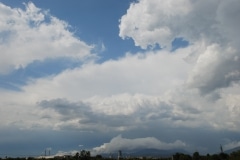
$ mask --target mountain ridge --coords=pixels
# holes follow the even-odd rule
[[[145,149],[139,149],[125,150],[121,150],[122,157],[170,157],[176,153],[190,154],[188,152],[182,149],[175,149],[167,150],[155,149],[151,149],[147,148]],[[112,157],[118,157],[118,153],[116,152],[112,153],[105,153],[101,154],[102,156],[107,157],[111,156]]]
[[[232,148],[222,152],[225,152],[223,153],[231,154],[232,152],[239,151],[240,150],[240,146],[234,148]]]

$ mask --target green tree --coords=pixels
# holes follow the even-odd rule
[[[90,160],[91,156],[90,151],[82,150],[80,153],[80,160]]]
[[[221,152],[219,155],[219,156],[221,160],[227,160],[229,157],[229,155],[225,153]]]
[[[79,152],[77,152],[74,157],[76,160],[80,159],[79,158]]]
[[[96,155],[96,159],[102,159],[102,155]]]
[[[181,153],[177,153],[173,155],[173,159],[176,160],[191,160],[192,159],[190,155],[185,154]]]
[[[229,159],[230,160],[240,160],[240,150],[236,151],[235,151],[230,154]]]
[[[211,156],[211,159],[214,160],[219,160],[220,159],[218,154],[215,154]]]
[[[200,158],[199,151],[198,153],[197,151],[193,153],[193,155],[192,159],[195,160],[199,160]]]

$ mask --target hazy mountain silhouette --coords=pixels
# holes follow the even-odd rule
[[[190,154],[187,151],[180,149],[165,150],[151,149],[135,149],[133,150],[121,150],[122,152],[122,157],[169,157],[175,154],[175,153],[179,153]],[[102,154],[102,156],[107,157],[111,156],[113,157],[117,157],[118,155],[118,154],[116,151],[115,153],[109,154]]]
[[[237,147],[224,151],[224,153],[230,154],[230,153],[240,150],[240,146]]]

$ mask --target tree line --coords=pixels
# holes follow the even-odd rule
[[[205,155],[201,155],[197,152],[195,152],[191,155],[182,153],[176,153],[173,155],[169,157],[124,157],[124,156],[119,159],[122,160],[240,160],[240,150],[236,151],[235,151],[229,154],[222,152],[218,154],[214,154],[210,155],[210,154]],[[0,160],[47,160],[45,159],[50,160],[115,160],[118,158],[114,158],[104,157],[100,155],[92,156],[91,155],[90,151],[83,150],[79,152],[78,152],[73,156],[56,156],[52,158],[48,158],[48,159],[43,157],[41,158],[30,157],[26,158],[19,158],[21,157],[13,158],[10,157],[0,158]]]

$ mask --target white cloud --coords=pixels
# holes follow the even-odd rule
[[[120,29],[119,35],[123,38],[129,37],[133,39],[136,45],[146,49],[148,45],[153,46],[156,44],[170,48],[172,40],[177,37],[182,37],[193,43],[203,37],[207,43],[212,42],[224,44],[230,41],[235,44],[240,41],[235,37],[239,37],[237,26],[239,26],[239,4],[237,0],[226,1],[222,0],[214,0],[210,1],[204,0],[200,1],[186,0],[175,1],[155,0],[150,1],[146,0],[141,0],[136,3],[133,3],[129,8],[126,14],[121,18],[119,27]]]
[[[47,58],[67,57],[81,60],[85,57],[90,56],[92,47],[88,45],[84,42],[75,37],[73,33],[69,31],[70,26],[65,22],[60,20],[55,17],[51,16],[48,11],[42,10],[36,7],[33,3],[29,2],[29,3],[25,5],[26,11],[19,8],[11,8],[0,3],[0,36],[1,34],[0,43],[1,56],[0,65],[0,74],[6,73],[14,69],[27,66],[30,63],[36,60],[43,60]]]
[[[195,128],[199,127],[220,129],[237,130],[239,127],[234,110],[237,110],[237,99],[232,97],[237,97],[239,93],[238,89],[234,95],[231,88],[228,92],[223,88],[215,92],[210,92],[207,96],[203,96],[194,88],[189,88],[189,83],[183,84],[188,77],[190,70],[192,64],[187,64],[184,60],[185,56],[199,49],[199,45],[193,46],[181,49],[171,54],[166,51],[149,52],[144,54],[128,55],[121,59],[113,61],[108,61],[101,64],[88,64],[84,65],[80,68],[65,71],[58,75],[29,81],[28,85],[22,87],[22,92],[16,92],[12,91],[6,92],[1,92],[1,100],[9,109],[5,110],[1,112],[3,119],[2,123],[9,125],[17,121],[19,126],[23,127],[24,125],[30,128],[35,126],[48,127],[56,129],[69,129],[87,131],[125,131],[140,128],[145,125],[152,126],[155,122],[173,127],[181,127]],[[42,110],[37,103],[46,101],[49,107]],[[25,111],[18,114],[21,108],[16,105],[25,106]],[[14,110],[11,115],[13,118],[3,116],[9,114]],[[226,103],[230,108],[226,110]],[[198,66],[204,66],[201,62]],[[194,81],[202,79],[198,78]],[[218,98],[213,99],[214,96]],[[207,74],[206,76],[212,76]]]
[[[36,126],[43,127],[52,127],[57,129],[66,127],[90,130],[95,128],[99,130],[105,129],[106,130],[126,130],[132,128],[133,124],[120,124],[121,115],[127,115],[136,114],[139,108],[138,105],[147,105],[151,104],[155,107],[160,102],[150,102],[156,98],[151,95],[161,95],[166,91],[182,84],[186,78],[190,65],[184,61],[184,57],[195,49],[190,47],[185,49],[178,49],[175,54],[171,54],[167,51],[159,51],[146,53],[128,54],[123,58],[113,61],[107,61],[101,64],[90,63],[83,65],[79,68],[64,71],[58,75],[53,75],[45,78],[29,80],[25,86],[20,87],[20,92],[1,90],[1,102],[7,109],[1,111],[2,125],[10,125],[14,123],[17,126],[31,128]],[[25,52],[20,52],[23,56],[22,61],[15,56],[4,62],[9,64],[1,64],[8,67],[12,65],[26,65],[37,59],[41,59],[53,56],[63,56],[67,53],[74,57],[76,53],[71,54],[74,50],[77,54],[81,54],[80,50],[89,51],[89,46],[80,44],[84,43],[73,37],[72,33],[67,30],[67,24],[54,17],[50,16],[48,12],[42,10],[29,3],[26,11],[18,9],[21,14],[17,13],[17,9],[12,9],[3,5],[1,7],[13,14],[12,18],[18,20],[22,30],[17,29],[20,26],[14,24],[12,28],[17,34],[13,34],[14,39],[1,45],[3,48],[7,46],[6,43],[12,46],[11,49],[18,49],[22,47]],[[81,126],[77,117],[64,121],[64,115],[59,114],[58,110],[42,110],[37,107],[37,103],[46,100],[51,102],[55,99],[67,99],[69,104],[81,102],[89,104],[89,109],[95,114],[86,115],[87,118],[100,114],[107,115],[109,119],[114,115],[120,115],[119,119],[112,120],[116,127],[112,125],[105,119],[100,119],[104,124],[97,127],[97,121],[92,125],[88,126],[86,119],[80,121],[85,124]],[[20,15],[21,15],[23,15],[35,23],[29,25]],[[158,115],[153,115],[151,113],[147,114],[148,119]],[[45,22],[44,17],[50,18],[50,22]],[[79,44],[77,48],[71,47],[74,43]],[[22,35],[23,41],[20,41],[18,35]],[[139,123],[139,120],[133,119],[133,122]],[[77,108],[72,108],[73,112],[79,109]],[[31,31],[31,36],[25,33]],[[61,36],[54,38],[56,34]],[[61,45],[54,45],[61,42]],[[3,68],[2,72],[7,71]],[[20,53],[11,51],[12,53]],[[12,115],[7,117],[4,115]],[[68,50],[65,53],[64,49]],[[26,37],[29,36],[30,40]],[[50,48],[47,48],[48,44]],[[133,104],[125,105],[129,103]]]
[[[84,65],[80,68],[65,71],[58,75],[30,82],[29,85],[22,88],[26,93],[34,93],[39,96],[45,96],[47,90],[49,98],[55,98],[64,97],[75,101],[84,98],[90,98],[94,96],[110,96],[116,94],[128,93],[132,94],[139,93],[154,95],[155,94],[162,94],[167,90],[179,85],[183,84],[188,72],[190,65],[184,62],[185,52],[191,52],[191,49],[183,49],[173,54],[164,51],[145,53],[141,53],[134,55],[130,54],[123,58],[115,61],[108,61],[101,64],[88,64]]]
[[[120,29],[119,36],[124,39],[128,37],[132,38],[134,41],[136,46],[139,46],[145,49],[150,45],[154,47],[157,43],[164,47],[169,45],[174,38],[175,38],[176,34],[172,27],[173,23],[177,24],[181,21],[181,17],[187,14],[191,11],[191,5],[189,0],[181,0],[177,1],[171,0],[167,1],[161,0],[162,1],[156,0],[149,1],[147,0],[142,0],[137,3],[132,3],[128,10],[126,15],[122,16],[119,27]]]
[[[192,53],[191,56],[195,57],[196,63],[193,70],[193,73],[190,73],[189,82],[188,82],[190,86],[198,88],[201,92],[205,94],[216,89],[229,86],[234,82],[239,82],[239,52],[239,45],[235,45],[239,43],[239,32],[236,26],[238,26],[240,13],[238,0],[232,0],[229,2],[214,0],[209,2],[205,0],[201,1],[193,1],[187,0],[177,1],[169,1],[159,0],[154,1],[140,0],[139,2],[133,3],[126,14],[121,19],[119,28],[121,29],[119,34],[121,38],[129,37],[134,40],[136,45],[146,48],[150,45],[158,44],[170,48],[172,40],[178,37],[182,37],[191,43],[189,44],[202,45],[197,53]],[[158,32],[161,30],[165,32]]]
[[[59,129],[64,128],[74,128],[86,130],[111,130],[118,131],[129,130],[138,127],[144,123],[150,125],[154,121],[161,123],[165,123],[171,126],[202,127],[226,128],[236,130],[238,129],[238,123],[235,119],[239,107],[236,104],[239,91],[232,95],[232,88],[227,91],[223,89],[238,82],[239,72],[239,65],[238,50],[234,48],[231,44],[222,46],[217,43],[211,43],[205,38],[200,37],[200,39],[184,49],[179,49],[172,53],[167,50],[156,51],[133,54],[128,54],[120,59],[116,60],[107,61],[101,64],[90,63],[83,65],[79,68],[65,71],[59,74],[44,78],[28,81],[27,85],[21,87],[21,92],[7,91],[1,91],[1,102],[9,108],[1,112],[3,119],[2,123],[6,125],[12,124],[31,127],[36,126],[51,127]],[[50,45],[54,51],[53,56],[58,52],[63,57],[69,49],[70,56],[75,56],[75,50],[77,55],[83,52],[78,51],[85,47],[87,55],[90,47],[74,37],[71,32],[67,31],[67,24],[51,16],[29,3],[26,10],[27,11],[19,10],[20,14],[14,9],[1,5],[3,13],[8,12],[12,12],[12,18],[18,20],[22,30],[16,29],[17,25],[13,24],[13,28],[18,34],[23,36],[23,40],[28,40],[24,35],[25,31],[31,32],[34,35],[41,31],[39,36],[30,36],[32,39],[30,43],[37,41],[41,38],[49,40],[49,36],[54,39],[51,35],[50,31],[59,36]],[[203,6],[207,6],[203,2],[194,4],[189,1],[179,1],[179,3],[186,3],[186,5],[171,12],[169,12],[175,8],[173,2],[165,2],[159,6],[157,1],[141,1],[136,4],[132,4],[125,18],[135,10],[139,10],[138,5],[141,5],[140,9],[153,14],[153,20],[158,22],[155,12],[151,12],[148,7],[153,5],[160,8],[162,17],[167,16],[164,22],[172,21],[172,18],[180,14],[180,18],[188,17],[190,12],[203,12]],[[67,105],[76,107],[65,109],[70,109],[72,113],[86,113],[80,117],[75,116],[71,117],[67,115],[61,114],[63,110],[55,108],[43,110],[39,109],[36,104],[45,100],[51,105],[56,99],[67,99]],[[35,57],[29,59],[24,58],[20,65],[26,65],[34,59],[49,57],[49,55],[36,54],[37,58]],[[128,118],[134,115],[140,115],[135,118],[130,118],[132,123],[128,123],[119,120],[124,116]],[[22,15],[34,22],[33,27],[23,20],[19,15]],[[13,49],[19,47],[15,40],[9,42]],[[26,48],[26,54],[32,55],[32,48]],[[18,114],[21,109],[18,105],[25,106],[25,110]],[[90,121],[91,117],[97,118],[101,124],[95,121]],[[51,21],[45,23],[44,19],[48,15]],[[210,14],[214,12],[209,9],[214,6],[211,4],[207,10]],[[61,43],[62,48],[55,47],[55,43]],[[84,44],[76,48],[71,44],[79,44]],[[84,112],[80,109],[82,105],[79,104],[84,104],[85,108]],[[64,105],[63,101],[59,101],[56,105]],[[145,26],[142,30],[148,30],[150,26]],[[215,113],[223,114],[220,119]],[[161,22],[155,28],[161,28]],[[41,43],[41,47],[45,48],[45,43]],[[3,115],[9,115],[11,112],[11,116],[7,118]],[[35,43],[24,47],[32,47]],[[202,95],[198,93],[195,89],[201,91]],[[107,118],[111,119],[111,123],[107,121]],[[224,114],[228,106],[227,114]],[[126,22],[122,19],[121,24]],[[178,35],[174,32],[173,37]],[[166,26],[173,25],[166,23]],[[193,10],[193,6],[198,7]],[[35,113],[32,117],[30,113]],[[101,116],[108,117],[102,119]],[[212,106],[207,108],[203,106]],[[147,25],[150,23],[140,24]],[[164,9],[168,6],[167,10]]]
[[[113,153],[119,151],[117,150],[131,151],[129,150],[140,149],[154,149],[165,150],[172,149],[181,148],[181,149],[186,147],[186,144],[183,142],[179,140],[174,141],[176,142],[169,143],[163,142],[154,137],[138,138],[132,139],[122,138],[122,136],[120,135],[118,136],[113,138],[109,143],[105,143],[102,145],[98,147],[93,148],[93,152],[98,154],[101,153]]]
[[[53,156],[63,156],[70,155],[75,156],[78,151],[79,154],[79,151],[77,150],[73,150],[69,151],[59,151]]]
[[[239,49],[239,43],[240,43],[239,39],[240,33],[238,27],[240,24],[240,5],[238,1],[236,0],[232,0],[226,1],[222,0],[220,4],[219,2],[219,6],[216,13],[217,13],[217,17],[216,18],[219,23],[218,26],[219,31],[222,35],[224,37],[227,39],[228,43],[231,43],[235,47]]]
[[[231,47],[222,47],[221,48],[219,44],[214,44],[207,46],[206,49],[203,49],[201,54],[200,54],[187,82],[189,86],[195,88],[199,88],[200,91],[205,94],[213,91],[216,89],[220,88],[227,87],[235,82],[238,82],[240,78],[239,70],[240,66],[239,59],[237,59],[238,55],[238,51],[235,49]]]

